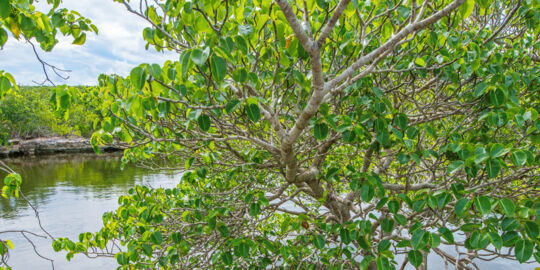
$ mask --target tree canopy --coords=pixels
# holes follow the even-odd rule
[[[368,0],[311,0],[297,1],[279,0],[169,1],[116,1],[150,24],[142,33],[149,46],[178,53],[178,61],[136,66],[127,77],[104,75],[99,76],[99,99],[102,106],[102,129],[91,137],[95,146],[117,138],[132,145],[124,154],[124,162],[144,162],[153,166],[184,170],[178,186],[172,189],[155,189],[137,186],[119,200],[120,208],[103,216],[104,227],[97,233],[82,233],[77,241],[59,237],[52,246],[57,250],[68,250],[68,259],[78,252],[91,256],[114,256],[121,268],[217,268],[402,269],[406,264],[425,269],[429,252],[460,269],[472,269],[479,260],[506,259],[524,263],[540,259],[539,143],[540,139],[538,57],[539,11],[537,1],[509,0]]]

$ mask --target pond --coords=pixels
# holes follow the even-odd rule
[[[21,174],[23,181],[22,190],[28,199],[39,211],[43,227],[55,237],[68,237],[74,240],[78,239],[78,234],[82,232],[94,232],[100,229],[102,224],[101,217],[104,212],[114,210],[117,206],[117,198],[135,185],[146,185],[154,187],[174,187],[178,182],[180,174],[169,171],[155,171],[134,166],[127,166],[121,171],[120,154],[100,156],[92,154],[76,154],[78,155],[46,156],[38,158],[26,158],[7,161],[10,167]],[[42,234],[39,227],[33,211],[23,200],[0,198],[0,231],[23,229]],[[51,242],[37,237],[30,237],[36,246],[39,253],[53,259],[57,270],[70,269],[115,269],[117,265],[114,258],[104,258],[90,259],[78,253],[69,263],[65,258],[65,253],[55,253],[51,246]],[[51,269],[50,262],[41,258],[34,253],[32,245],[20,234],[2,234],[3,239],[10,239],[14,243],[15,249],[10,252],[9,265],[16,269]],[[0,171],[0,179],[4,178],[4,173]]]
[[[102,213],[117,208],[117,198],[135,185],[147,185],[153,187],[174,187],[180,179],[180,172],[150,170],[134,166],[126,166],[122,171],[119,154],[108,155],[78,154],[76,155],[60,155],[10,160],[7,164],[20,173],[23,179],[22,191],[30,201],[39,211],[43,227],[55,237],[68,237],[75,240],[80,232],[94,232],[100,229]],[[104,258],[90,259],[78,253],[69,263],[65,258],[65,253],[55,253],[52,249],[50,241],[34,237],[29,237],[35,244],[39,253],[53,259],[57,270],[72,269],[90,270],[95,269],[115,269],[117,265],[115,258]],[[32,209],[21,200],[0,198],[0,231],[24,229],[41,234]],[[15,245],[8,262],[15,269],[51,269],[50,262],[36,255],[31,244],[20,234],[2,234],[2,238],[12,240]],[[478,262],[479,268],[494,270],[521,269],[535,269],[539,264],[519,264],[512,261],[496,260],[489,262]],[[438,256],[430,253],[429,260],[430,269],[445,269],[445,265]],[[0,171],[0,180],[5,176]],[[453,253],[449,247],[445,251]],[[398,261],[402,261],[402,256],[398,256]],[[409,264],[406,269],[412,269]]]

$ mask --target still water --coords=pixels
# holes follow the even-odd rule
[[[23,177],[22,191],[33,205],[38,208],[44,228],[55,237],[67,237],[76,240],[80,232],[94,232],[100,229],[102,213],[117,209],[117,198],[135,185],[144,185],[167,188],[176,186],[180,178],[180,172],[150,170],[134,166],[127,166],[121,171],[120,155],[108,155],[79,154],[63,156],[51,156],[11,160],[7,163]],[[41,234],[33,210],[21,200],[0,198],[0,231],[13,230],[27,230]],[[90,259],[78,253],[69,263],[65,258],[65,253],[55,253],[52,249],[50,240],[45,240],[35,237],[29,237],[35,244],[39,253],[53,259],[57,270],[72,269],[82,270],[115,269],[117,265],[114,258]],[[12,240],[15,245],[8,262],[15,270],[24,269],[52,269],[50,262],[38,257],[33,250],[32,245],[19,234],[1,234],[0,238]],[[521,269],[535,269],[539,264],[520,264],[505,260],[496,260],[489,262],[476,261],[481,269],[498,270]],[[431,269],[445,269],[445,265],[437,255],[430,254],[428,260]],[[0,180],[5,176],[0,170]],[[453,253],[449,246],[445,251]],[[398,255],[398,261],[404,259]],[[408,265],[407,269],[414,269]]]
[[[43,226],[50,233],[55,237],[68,237],[76,241],[80,232],[95,232],[102,226],[101,217],[104,212],[114,210],[117,206],[117,198],[135,185],[146,185],[154,187],[174,187],[178,182],[181,174],[169,171],[155,171],[133,166],[127,166],[121,171],[120,155],[110,155],[102,156],[77,154],[66,156],[51,156],[36,158],[30,158],[7,161],[10,167],[21,174],[23,181],[22,190],[30,202],[38,208]],[[42,234],[40,230],[32,209],[21,200],[0,198],[0,231],[23,229]],[[55,253],[52,249],[50,240],[43,240],[37,237],[30,238],[36,245],[39,253],[53,259],[56,270],[73,269],[116,269],[116,259],[107,258],[89,259],[83,255],[76,255],[69,263],[65,258],[65,253]],[[37,256],[34,252],[30,243],[20,234],[1,234],[2,239],[11,239],[16,248],[11,252],[8,262],[15,270],[22,269],[51,269],[51,263]],[[0,180],[4,178],[4,173],[0,171]]]

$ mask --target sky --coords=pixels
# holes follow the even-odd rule
[[[142,37],[142,30],[149,25],[142,19],[127,11],[123,5],[109,0],[64,0],[60,6],[71,10],[75,10],[91,20],[99,28],[99,34],[88,33],[85,45],[71,45],[72,38],[63,37],[60,32],[57,36],[59,42],[51,52],[38,51],[41,58],[51,64],[63,69],[71,70],[68,80],[64,80],[52,74],[50,77],[55,84],[80,85],[96,85],[98,76],[103,73],[127,76],[132,68],[142,63],[156,63],[161,64],[169,59],[174,60],[178,57],[175,53],[169,52],[163,53],[157,52],[151,47],[145,51],[145,43]],[[0,69],[12,73],[19,85],[37,85],[34,81],[42,82],[45,78],[41,65],[36,58],[30,45],[25,42],[9,37],[4,49],[0,51]],[[45,11],[47,6],[45,0],[41,0],[36,6],[38,10]]]

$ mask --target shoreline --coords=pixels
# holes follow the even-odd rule
[[[12,140],[13,145],[0,147],[0,159],[27,156],[35,156],[48,155],[72,153],[95,153],[90,143],[90,138],[74,137],[43,137],[41,138],[37,138],[26,140]],[[105,153],[124,151],[127,148],[123,146],[111,144],[111,145],[100,146],[100,150]]]

